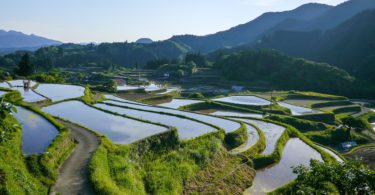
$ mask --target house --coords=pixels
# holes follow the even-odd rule
[[[232,90],[236,92],[240,92],[244,90],[244,86],[240,86],[234,85],[232,86]]]

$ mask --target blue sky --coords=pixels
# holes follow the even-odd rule
[[[172,35],[187,34],[204,35],[214,33],[250,21],[264,12],[275,11],[283,11],[293,9],[305,3],[314,2],[336,5],[347,0],[0,0],[0,29],[21,31],[28,34],[32,33],[65,42],[93,42],[134,41],[142,37],[148,37],[154,40],[162,40],[170,38]]]

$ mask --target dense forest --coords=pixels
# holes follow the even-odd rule
[[[374,86],[365,82],[361,82],[344,70],[325,63],[319,63],[299,58],[295,58],[284,55],[277,51],[273,50],[246,50],[240,52],[222,56],[213,66],[221,71],[223,77],[229,81],[236,81],[250,83],[257,85],[262,85],[270,88],[283,89],[308,90],[346,95],[353,97],[358,97],[362,96],[371,97],[375,97],[375,91]]]

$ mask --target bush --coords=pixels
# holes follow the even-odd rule
[[[201,99],[205,98],[203,94],[199,92],[197,92],[189,94],[188,98],[197,99]]]

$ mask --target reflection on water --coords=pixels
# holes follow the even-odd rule
[[[273,153],[277,142],[278,140],[285,130],[285,127],[284,127],[270,123],[258,120],[244,119],[235,119],[238,120],[243,121],[249,123],[250,123],[256,126],[260,129],[261,129],[265,136],[266,142],[266,147],[262,154],[266,154],[265,155]]]
[[[336,154],[330,150],[324,147],[317,145],[315,145],[326,152],[336,159],[338,162],[343,162],[343,160]]]
[[[66,99],[74,98],[79,97],[84,95],[84,88],[80,86],[69,85],[55,84],[40,84],[35,91],[49,98],[53,101],[58,101]]]
[[[0,83],[0,87],[6,88],[10,88],[9,84],[5,82],[1,82],[3,83]]]
[[[314,159],[322,161],[321,155],[315,150],[299,139],[297,138],[291,138],[286,144],[283,150],[283,154],[281,159],[279,163],[273,166],[257,171],[256,176],[253,182],[253,186],[246,190],[244,194],[252,194],[250,195],[259,194],[265,194],[272,191],[281,186],[293,180],[298,176],[293,172],[291,167],[295,167],[301,164],[309,165],[310,159]]]
[[[248,133],[248,139],[246,143],[241,146],[236,148],[231,151],[232,153],[237,154],[245,151],[252,147],[259,139],[259,135],[257,131],[253,126],[246,124],[245,123]]]
[[[174,99],[170,102],[161,104],[158,105],[161,106],[171,108],[178,109],[179,107],[192,104],[197,103],[204,102],[202,101],[197,100],[181,99]]]
[[[269,105],[270,103],[270,101],[254,96],[230,96],[228,97],[213,99],[215,101],[229,103],[237,104],[250,105]]]
[[[183,111],[174,109],[160,107],[148,106],[149,105],[132,104],[124,102],[119,102],[108,100],[105,101],[105,103],[109,103],[117,105],[120,105],[143,110],[150,111],[169,113],[177,115],[181,115],[211,124],[213,124],[223,129],[227,132],[231,132],[236,130],[240,127],[240,123],[229,120],[211,116],[196,113]]]
[[[126,115],[150,121],[164,124],[169,126],[173,126],[177,128],[180,139],[188,139],[196,137],[209,132],[215,131],[216,129],[207,125],[190,120],[168,115],[164,115],[156,113],[147,112],[124,108],[102,104],[96,104],[95,106],[103,109],[108,110],[122,114],[126,114]]]
[[[236,117],[248,117],[259,118],[263,118],[263,115],[261,114],[245,113],[241,112],[227,111],[216,111],[210,114],[213,115],[221,116]]]
[[[320,113],[320,111],[311,109],[309,108],[293,105],[282,102],[278,102],[279,105],[286,108],[290,109],[292,113],[292,115],[300,115],[309,114]]]
[[[13,114],[17,120],[21,123],[22,127],[22,149],[25,154],[30,154],[37,153],[35,154],[43,153],[54,138],[58,133],[57,129],[50,123],[47,120],[31,111],[21,107],[16,106],[18,112]]]
[[[10,89],[15,90],[16,90],[20,92],[22,97],[23,97],[23,101],[28,102],[35,102],[45,100],[45,98],[37,94],[33,91],[30,89],[26,89],[22,87],[15,87]]]
[[[120,144],[128,144],[141,139],[166,131],[167,129],[164,127],[146,123],[118,116],[103,112],[94,108],[92,108],[78,101],[69,101],[43,108],[43,112],[44,111],[52,115],[57,116],[82,125],[89,128],[97,131],[100,133],[105,135],[115,143]]]

